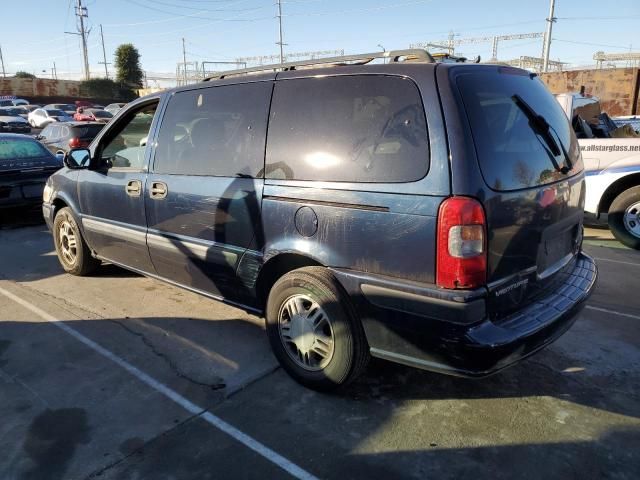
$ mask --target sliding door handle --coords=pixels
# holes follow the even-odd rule
[[[166,198],[168,191],[167,185],[162,182],[155,181],[151,183],[150,194],[151,199],[162,199]]]

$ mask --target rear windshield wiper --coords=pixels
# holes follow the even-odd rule
[[[537,114],[530,105],[516,94],[511,97],[514,102],[526,116],[532,129],[543,139],[550,151],[549,157],[555,169],[563,174],[567,174],[572,168],[572,163],[568,154],[559,136],[553,127],[547,121],[544,116]],[[561,155],[565,158],[565,165],[561,167],[554,157]],[[556,138],[551,134],[552,130]]]

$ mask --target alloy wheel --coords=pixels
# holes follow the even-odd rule
[[[334,355],[335,345],[333,327],[329,317],[316,301],[306,295],[297,294],[289,297],[281,305],[278,316],[278,329],[281,339],[290,358],[298,365],[306,370],[313,371],[320,371],[328,365]]]
[[[625,211],[623,218],[624,224],[627,231],[636,237],[640,238],[640,202],[636,202],[628,207]]]

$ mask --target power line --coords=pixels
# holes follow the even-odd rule
[[[307,17],[331,15],[336,15],[350,13],[361,13],[384,10],[389,9],[407,6],[422,4],[427,3],[431,3],[431,0],[416,0],[408,2],[403,3],[388,5],[383,5],[375,7],[364,8],[356,9],[352,9],[337,11],[319,12],[291,14],[285,16],[287,17]]]
[[[177,5],[174,3],[169,3],[158,0],[146,0],[147,2],[160,5],[167,6],[175,8],[182,9],[194,10],[204,12],[234,12],[253,11],[261,9],[265,7],[255,7],[240,9],[205,9],[201,7],[197,7],[181,5]],[[245,3],[250,0],[240,0],[230,5],[232,6],[238,4]]]
[[[129,0],[129,2],[134,4],[140,7],[148,9],[154,11],[174,16],[194,19],[209,20],[222,20],[227,21],[227,19],[222,19],[209,17],[200,15],[200,13],[205,13],[212,10],[198,9],[199,11],[193,14],[186,15],[161,9],[140,3],[135,0]],[[240,12],[246,13],[259,10],[266,7],[257,7],[253,9],[243,10]],[[232,12],[232,10],[227,10],[228,12]]]
[[[575,41],[565,40],[554,38],[554,41],[581,45],[594,46],[601,47],[616,48],[627,50],[629,49],[629,45],[625,46],[605,44],[595,43],[589,42]]]

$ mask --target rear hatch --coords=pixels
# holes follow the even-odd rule
[[[71,132],[72,138],[77,138],[84,146],[88,146],[91,142],[104,127],[104,124],[98,123],[89,123],[84,125],[74,125]]]
[[[538,296],[547,294],[570,271],[582,243],[582,226],[585,189],[581,156],[575,135],[562,109],[537,76],[523,70],[496,66],[475,69],[469,68],[455,78],[472,136],[481,177],[485,185],[482,192],[474,192],[484,206],[487,224],[487,280],[489,287],[489,312],[494,318],[505,315],[534,301]]]

